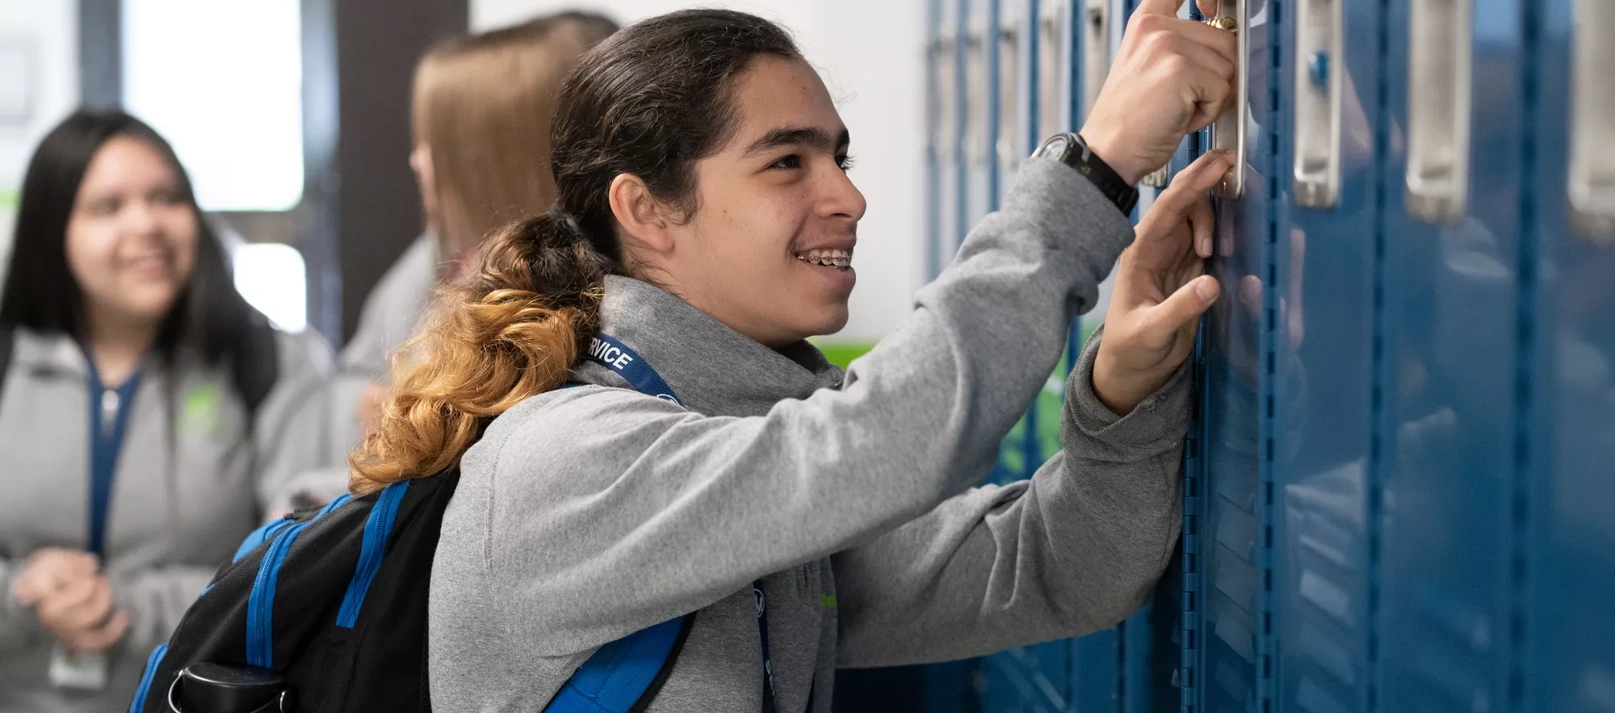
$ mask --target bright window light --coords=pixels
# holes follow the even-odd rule
[[[235,288],[247,301],[270,319],[276,327],[287,332],[302,332],[307,326],[305,263],[298,250],[288,245],[271,243],[239,244],[231,250]]]
[[[123,98],[125,109],[150,124],[172,144],[191,176],[202,208],[211,211],[284,211],[301,202],[304,174],[302,137],[300,0],[122,0]]]

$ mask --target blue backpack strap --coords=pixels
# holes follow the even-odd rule
[[[381,491],[369,514],[364,532],[361,549],[354,576],[347,589],[339,611],[336,623],[339,627],[351,629],[355,626],[369,587],[382,563],[396,518],[399,504],[411,482],[406,480],[389,485]]]
[[[291,546],[309,523],[304,522],[292,525],[281,532],[274,540],[261,561],[248,601],[246,625],[246,662],[250,665],[273,670],[273,618],[274,602],[279,574]]]
[[[236,563],[264,542],[270,540],[295,521],[291,516],[286,516],[260,526],[250,533],[239,546],[231,561]]]
[[[672,669],[689,633],[695,614],[691,613],[639,631],[603,646],[579,668],[545,708],[545,713],[637,713],[643,710],[659,691]]]
[[[168,649],[167,644],[161,644],[155,648],[149,656],[135,695],[128,710],[128,713],[144,713],[144,707],[156,674]]]
[[[270,540],[295,521],[295,516],[287,515],[263,525],[253,531],[245,538],[232,558],[232,562],[238,561],[264,542]],[[312,519],[316,520],[347,502],[352,497],[345,493],[324,506]]]

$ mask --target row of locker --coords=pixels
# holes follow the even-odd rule
[[[1210,266],[1227,295],[1206,319],[1196,360],[1200,398],[1186,453],[1184,534],[1180,560],[1147,608],[1112,631],[929,669],[925,700],[937,711],[1396,711],[1615,711],[1615,244],[1615,0],[1223,0],[1218,22],[1240,38],[1239,106],[1207,131],[1188,137],[1170,167],[1145,180],[1140,215],[1156,190],[1204,148],[1231,147],[1245,160],[1216,189],[1218,252]],[[934,275],[973,224],[997,206],[1020,161],[1047,133],[1078,128],[1107,73],[1135,0],[932,0],[929,42],[929,268]],[[1005,443],[997,479],[1025,477],[1057,447],[1058,380]],[[1201,19],[1190,1],[1182,16]]]

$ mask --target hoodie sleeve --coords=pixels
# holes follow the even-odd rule
[[[137,570],[110,576],[115,606],[129,616],[129,628],[119,646],[130,656],[145,656],[157,645],[168,641],[180,619],[201,594],[216,573],[215,568],[191,566],[170,565]]]
[[[26,646],[37,637],[44,635],[44,629],[32,609],[19,603],[11,592],[11,586],[14,578],[19,572],[22,565],[20,561],[0,557],[0,659],[4,659],[7,652],[15,651]]]
[[[271,519],[289,508],[296,490],[312,486],[311,479],[341,480],[341,490],[346,488],[346,472],[325,468],[325,454],[329,452],[330,408],[327,395],[331,372],[330,350],[319,337],[310,333],[302,335],[278,334],[279,370],[276,383],[256,414],[253,433],[256,476],[256,496],[264,519]]]
[[[1122,419],[1113,414],[1093,395],[1092,368],[1100,336],[1093,337],[1069,378],[1061,426],[1063,451],[1044,464],[1030,480],[973,489],[868,544],[832,557],[840,610],[839,665],[850,667],[889,666],[964,658],[1055,639],[1084,635],[1113,625],[1138,609],[1167,565],[1181,529],[1180,460],[1189,418],[1190,380],[1186,364],[1169,383]]]
[[[1041,388],[1063,352],[1071,319],[1093,305],[1099,284],[1134,233],[1123,215],[1079,174],[1054,160],[1028,162],[1003,210],[982,220],[940,279],[918,292],[916,313],[849,370],[845,387],[778,403],[763,417],[707,417],[628,390],[589,387],[568,389],[528,401],[497,419],[482,441],[465,455],[462,480],[445,519],[433,574],[434,630],[476,632],[497,620],[521,631],[490,632],[550,656],[572,653],[703,607],[763,576],[858,545],[926,513],[991,470],[1000,441]],[[469,637],[466,655],[477,657]]]

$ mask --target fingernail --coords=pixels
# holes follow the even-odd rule
[[[1214,300],[1218,292],[1216,280],[1206,277],[1197,278],[1198,283],[1195,287],[1195,292],[1203,302],[1209,302]]]

